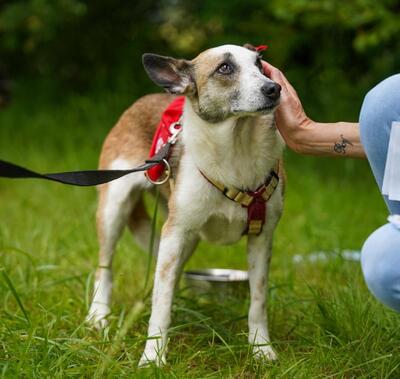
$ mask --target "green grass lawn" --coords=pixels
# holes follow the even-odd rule
[[[175,299],[170,337],[167,366],[163,368],[136,369],[144,345],[151,301],[143,293],[148,255],[137,248],[128,232],[121,239],[115,261],[115,280],[111,326],[102,333],[91,330],[84,323],[90,299],[94,272],[97,262],[97,245],[94,220],[96,205],[96,189],[71,187],[37,180],[0,180],[0,372],[4,378],[112,377],[235,378],[400,378],[400,316],[374,301],[365,286],[358,262],[347,261],[336,255],[328,261],[294,263],[292,258],[296,254],[308,255],[316,251],[338,252],[345,249],[359,249],[368,234],[385,222],[387,212],[365,161],[309,158],[286,152],[288,182],[285,211],[275,236],[268,304],[271,337],[279,358],[278,362],[267,364],[253,360],[246,341],[248,298],[216,300],[206,296],[195,296],[187,290],[181,290]],[[43,172],[96,168],[102,140],[128,102],[126,96],[77,96],[57,102],[43,103],[34,92],[17,99],[9,108],[0,111],[0,157]],[[220,267],[246,269],[245,242],[236,246],[223,247],[201,244],[188,267]]]

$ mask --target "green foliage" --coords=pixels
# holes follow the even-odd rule
[[[83,87],[95,83],[132,83],[132,77],[140,68],[140,57],[143,52],[150,51],[192,57],[205,48],[223,43],[268,43],[271,48],[265,57],[286,70],[302,91],[309,92],[310,87],[320,89],[319,85],[341,87],[342,82],[351,83],[342,95],[353,95],[359,102],[361,94],[374,83],[393,72],[399,71],[400,63],[399,17],[400,5],[399,0],[357,0],[345,2],[338,0],[311,1],[307,0],[253,0],[249,1],[235,0],[230,1],[138,0],[134,2],[118,0],[18,0],[0,5],[0,54],[3,66],[17,79],[20,74],[41,75],[64,80],[65,85]]]
[[[3,64],[16,77],[23,74],[50,76],[56,79],[62,79],[67,86],[73,85],[82,87],[87,84],[113,78],[122,59],[131,59],[134,54],[140,55],[142,44],[149,42],[151,35],[147,31],[150,12],[156,0],[129,2],[121,0],[86,1],[76,0],[28,0],[13,2],[4,6],[0,12],[0,54],[5,57]],[[129,53],[125,54],[128,44],[131,44]],[[141,63],[139,57],[137,66]]]

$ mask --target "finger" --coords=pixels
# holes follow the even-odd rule
[[[293,87],[289,82],[287,82],[286,87],[286,89],[290,97],[293,99],[298,97],[297,93]]]
[[[262,63],[264,74],[273,80],[279,80],[280,72],[278,69],[269,63],[265,62],[267,61],[262,61]]]
[[[265,61],[263,60],[261,61],[264,73],[264,74],[269,75],[271,74],[272,69],[274,69],[274,66],[273,66]]]
[[[288,90],[292,95],[297,97],[298,96],[296,91],[295,89],[289,81],[285,78],[286,86]]]

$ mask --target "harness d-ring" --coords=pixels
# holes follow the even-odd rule
[[[165,159],[162,160],[165,166],[165,172],[164,170],[165,176],[165,177],[160,180],[156,181],[152,180],[149,176],[147,171],[146,170],[145,175],[148,181],[153,184],[156,185],[161,185],[165,183],[170,179],[171,173],[171,168],[169,162]]]

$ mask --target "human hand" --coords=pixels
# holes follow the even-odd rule
[[[313,122],[306,114],[299,98],[295,90],[281,71],[267,62],[263,61],[262,62],[264,73],[269,78],[282,86],[280,104],[275,113],[275,118],[277,126],[282,136],[289,147],[293,150],[299,152],[301,151],[300,145],[301,145],[300,135],[304,128],[310,127]]]

